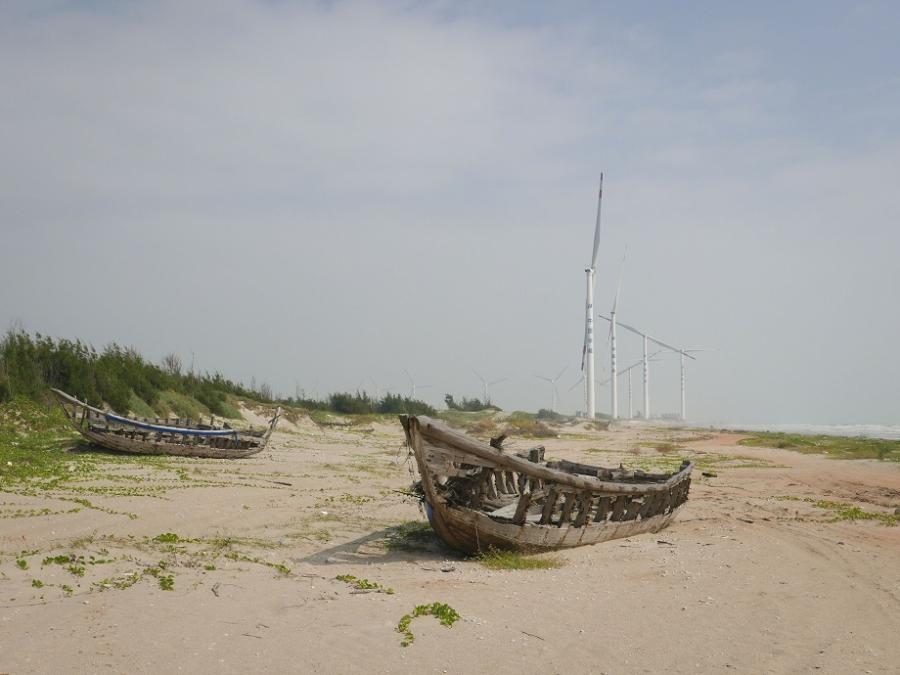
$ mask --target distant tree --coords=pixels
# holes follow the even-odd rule
[[[176,353],[172,352],[164,356],[161,363],[162,363],[163,370],[173,377],[180,377],[182,374],[183,364],[181,358]]]

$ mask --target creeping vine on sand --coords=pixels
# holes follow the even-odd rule
[[[447,604],[438,602],[429,604],[416,606],[411,614],[404,615],[400,620],[395,630],[403,636],[401,643],[401,647],[408,647],[414,640],[414,636],[409,627],[414,617],[430,615],[435,616],[443,626],[450,628],[460,617],[457,611]]]

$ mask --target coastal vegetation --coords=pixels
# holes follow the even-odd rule
[[[780,432],[756,432],[738,443],[746,446],[784,449],[811,454],[824,454],[835,459],[876,459],[886,461],[900,461],[900,440],[891,440],[874,438],[792,434]]]
[[[492,549],[480,554],[477,558],[481,565],[492,570],[519,570],[552,569],[561,568],[564,564],[563,559],[557,556],[544,556],[540,557],[530,556],[514,551]]]
[[[450,628],[460,617],[459,613],[447,603],[434,602],[434,603],[416,606],[412,612],[403,616],[400,620],[395,630],[402,635],[401,646],[406,648],[414,642],[414,636],[410,629],[410,625],[413,619],[420,616],[426,616],[431,615],[438,619],[441,625]]]
[[[167,354],[158,365],[145,358],[133,348],[112,343],[100,350],[81,340],[57,339],[13,328],[0,341],[0,405],[20,396],[35,402],[47,402],[49,388],[58,388],[94,406],[107,405],[115,411],[149,417],[174,415],[195,419],[211,414],[229,418],[240,418],[239,400],[304,410],[353,415],[378,414],[435,414],[435,409],[426,403],[401,395],[389,393],[375,398],[365,392],[333,393],[322,399],[306,397],[300,394],[294,397],[277,397],[268,383],[257,384],[254,378],[249,385],[229,379],[220,373],[195,372],[193,367],[185,368],[177,354]]]

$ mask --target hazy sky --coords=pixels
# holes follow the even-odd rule
[[[533,376],[568,369],[560,381],[563,411],[582,408],[582,387],[568,391],[579,375],[583,328],[584,268],[589,261],[599,173],[606,172],[596,307],[609,310],[624,245],[629,250],[618,316],[678,345],[716,348],[688,366],[688,417],[701,422],[900,423],[900,4],[893,2],[652,3],[392,2],[29,2],[0,3],[0,328],[16,320],[32,332],[133,345],[154,360],[171,351],[235,379],[267,381],[284,394],[370,387],[408,390],[404,367],[414,375],[426,399],[481,394],[473,367],[490,378],[510,378],[492,391],[497,404],[531,410],[550,405],[550,388]],[[654,412],[678,410],[677,358],[653,364],[651,393]],[[640,357],[640,342],[622,334],[621,363]],[[605,327],[598,326],[598,371],[608,370]],[[606,389],[597,393],[601,411],[610,408]]]

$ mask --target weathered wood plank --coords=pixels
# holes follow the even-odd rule
[[[614,498],[612,513],[609,520],[616,522],[623,520],[623,516],[625,511],[625,507],[627,498],[625,495],[620,495]]]
[[[556,505],[559,495],[559,494],[555,487],[551,487],[544,503],[541,515],[540,524],[544,525],[549,523]]]
[[[558,524],[559,528],[568,524],[569,519],[577,498],[577,494],[573,492],[566,493],[566,496],[562,508]]]
[[[572,525],[577,528],[583,527],[590,513],[593,497],[593,493],[589,491],[585,491],[579,498],[579,502],[577,515]]]

